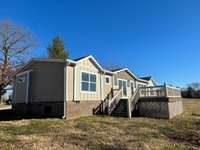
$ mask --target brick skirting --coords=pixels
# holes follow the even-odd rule
[[[99,105],[101,101],[67,101],[67,114],[66,118],[68,119],[80,117],[85,116],[93,115],[93,108],[95,108]]]

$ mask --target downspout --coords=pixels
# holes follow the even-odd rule
[[[64,107],[63,111],[64,109],[63,116],[63,117],[61,118],[66,119],[66,114],[67,116],[66,112],[66,108],[67,104],[66,105],[67,101],[66,103],[67,97],[67,61],[64,66]]]

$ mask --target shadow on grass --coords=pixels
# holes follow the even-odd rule
[[[200,135],[199,133],[195,131],[195,128],[193,131],[189,130],[188,131],[183,129],[179,129],[171,126],[172,127],[161,127],[160,129],[160,133],[161,133],[170,139],[175,141],[183,143],[190,144],[194,146],[200,146]]]
[[[200,117],[200,113],[192,113],[192,116]]]
[[[30,115],[18,114],[11,109],[7,109],[3,110],[0,110],[0,121],[9,121],[14,120],[29,119],[39,119],[54,118],[60,118],[56,116],[46,116],[42,115],[44,116],[40,115],[41,116],[37,115]]]

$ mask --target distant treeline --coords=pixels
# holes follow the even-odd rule
[[[190,84],[187,86],[187,88],[182,89],[182,93],[181,91],[182,97],[187,98],[200,98],[200,83],[195,82]]]
[[[181,93],[182,95],[182,97],[187,98],[200,98],[200,90],[197,91],[190,87],[191,88],[183,89]]]

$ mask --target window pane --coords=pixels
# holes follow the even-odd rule
[[[82,91],[89,91],[89,83],[87,82],[82,82]]]
[[[106,77],[106,83],[110,84],[108,83],[110,83],[110,78],[108,77]]]
[[[89,81],[89,74],[87,73],[82,72],[82,81]]]
[[[96,83],[90,83],[90,91],[96,91]]]
[[[118,84],[120,89],[122,89],[122,81],[120,80],[118,80]]]
[[[96,75],[90,74],[90,82],[96,82]]]

